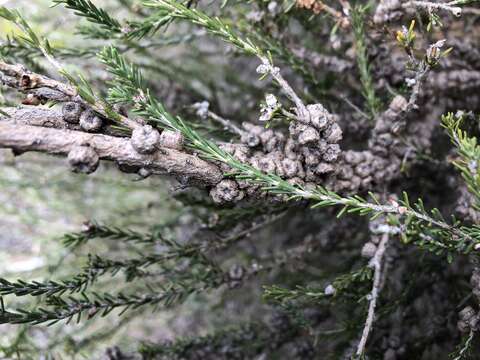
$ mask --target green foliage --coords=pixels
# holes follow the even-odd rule
[[[141,39],[145,37],[152,36],[162,28],[169,24],[172,20],[172,16],[162,10],[155,12],[147,17],[147,18],[140,21],[131,21],[128,25],[130,28],[126,34],[129,39]]]
[[[293,300],[305,302],[311,302],[315,303],[327,297],[322,289],[318,289],[314,288],[298,286],[293,290],[288,290],[276,285],[270,286],[264,286],[264,299],[268,301],[276,302],[280,303],[293,301]]]
[[[359,326],[363,326],[363,305],[372,287],[374,258],[368,265],[358,260],[357,238],[335,245],[348,259],[336,278],[329,272],[330,287],[328,292],[306,279],[313,273],[318,278],[319,270],[302,258],[309,250],[295,252],[288,242],[298,239],[276,239],[263,247],[261,243],[248,244],[254,251],[237,245],[239,241],[279,219],[305,215],[299,209],[307,203],[312,209],[339,207],[338,217],[350,214],[385,220],[383,232],[393,237],[400,237],[404,244],[415,244],[421,251],[434,253],[453,261],[454,255],[473,254],[480,244],[480,225],[463,225],[454,217],[447,220],[437,208],[426,208],[421,198],[412,204],[405,192],[401,200],[379,201],[375,195],[338,193],[319,185],[304,186],[284,179],[275,173],[266,173],[224,151],[211,136],[216,133],[200,119],[193,122],[162,99],[162,86],[151,73],[165,77],[171,83],[182,86],[197,97],[208,98],[204,89],[194,91],[193,81],[198,81],[209,90],[215,89],[215,77],[203,76],[204,68],[173,64],[169,59],[161,58],[154,49],[168,45],[188,44],[202,35],[169,33],[159,41],[148,39],[175,20],[183,20],[232,45],[238,52],[255,56],[263,63],[262,75],[271,75],[294,102],[298,115],[303,102],[289,94],[290,87],[273,64],[273,57],[293,68],[301,78],[298,84],[309,84],[321,93],[321,85],[307,63],[294,55],[274,25],[286,25],[290,19],[283,15],[293,7],[293,1],[283,8],[280,15],[263,3],[258,8],[269,10],[258,29],[236,18],[228,19],[229,11],[212,7],[212,13],[220,12],[220,17],[209,15],[195,7],[197,3],[168,0],[143,0],[146,11],[127,0],[119,2],[135,16],[121,24],[113,15],[88,0],[54,0],[97,26],[82,26],[79,33],[91,39],[106,39],[109,45],[98,51],[105,42],[96,42],[84,48],[53,46],[34,32],[18,11],[0,7],[0,16],[18,25],[25,34],[8,38],[0,53],[3,58],[33,61],[42,54],[71,83],[82,99],[109,121],[121,122],[128,119],[115,105],[127,105],[129,111],[153,126],[180,132],[186,140],[186,151],[218,164],[226,165],[225,177],[245,181],[258,187],[281,205],[241,206],[219,209],[203,198],[198,201],[184,198],[185,213],[197,215],[200,228],[189,241],[177,240],[177,223],[168,226],[158,225],[145,233],[123,226],[89,223],[83,231],[64,234],[63,243],[71,249],[80,252],[100,244],[108,248],[108,254],[93,249],[83,269],[73,275],[59,276],[62,280],[13,281],[0,278],[0,323],[21,324],[46,324],[105,316],[117,309],[122,313],[149,305],[164,309],[182,303],[193,294],[202,295],[217,289],[212,297],[217,298],[221,288],[238,286],[247,278],[269,271],[275,281],[296,258],[306,266],[296,273],[302,282],[283,282],[297,285],[290,288],[274,285],[264,286],[264,299],[291,316],[302,331],[293,326],[287,331],[256,323],[233,327],[205,336],[178,340],[171,343],[143,345],[139,352],[146,358],[162,357],[184,359],[195,349],[204,347],[249,358],[272,353],[273,344],[281,344],[298,335],[304,337],[314,334],[312,322],[303,312],[309,308],[350,305],[344,317],[350,317],[340,329],[317,331],[316,336],[341,334],[342,354],[357,341]],[[372,120],[380,114],[382,104],[376,93],[368,51],[369,7],[355,5],[351,10],[351,35],[346,36],[349,45],[353,37],[362,93]],[[443,117],[443,122],[460,156],[455,162],[473,195],[480,201],[480,182],[477,172],[480,151],[476,139],[460,129],[462,119],[449,114]],[[416,94],[425,75],[449,50],[440,52],[443,42],[432,45],[421,60],[416,60],[414,48],[416,37],[413,23],[397,33],[397,40],[414,63]],[[72,75],[55,59],[96,54],[110,75],[108,83],[103,72],[86,77]],[[393,312],[400,302],[416,295],[408,289],[402,291],[400,299],[379,306],[378,318]],[[20,301],[22,309],[13,311],[3,302],[12,296],[33,296],[37,302],[28,307]],[[228,260],[250,264],[246,275],[222,270]],[[236,74],[226,74],[236,79],[240,92],[264,92]],[[464,359],[473,341],[473,331],[464,341],[454,355],[456,360]],[[200,59],[210,56],[199,45],[189,56]],[[315,36],[333,35],[336,30],[322,28]],[[311,121],[289,112],[288,121]],[[263,214],[277,214],[261,222],[251,221]],[[108,97],[101,96],[104,82],[108,84]],[[294,237],[305,237],[302,226]],[[212,215],[220,215],[224,219],[211,221]],[[221,109],[226,99],[216,99]],[[361,320],[357,319],[357,309],[362,309]],[[225,2],[222,6],[242,6]],[[305,25],[300,15],[294,19]],[[108,287],[109,282],[115,284],[114,291]],[[214,58],[205,68],[217,63]],[[110,243],[90,240],[115,240]],[[417,104],[409,101],[409,109]],[[312,97],[306,89],[305,97]],[[390,264],[398,259],[392,256]],[[238,18],[245,20],[243,12]]]
[[[287,331],[277,334],[265,324],[253,322],[251,323],[242,324],[227,327],[212,334],[198,337],[179,339],[171,343],[160,344],[144,343],[140,346],[139,351],[144,359],[150,359],[167,358],[172,360],[188,358],[197,352],[201,353],[202,349],[208,349],[209,352],[216,353],[222,353],[226,356],[242,356],[242,358],[251,358],[266,351],[266,347],[271,349],[268,353],[275,349],[275,345],[291,336],[295,333],[295,329],[291,328]]]
[[[12,22],[17,25],[25,32],[26,36],[20,37],[21,41],[30,46],[36,48],[41,48],[42,45],[40,40],[34,31],[27,22],[18,11],[13,9],[11,10],[1,5],[0,10],[0,17]],[[48,42],[47,45],[48,48]]]
[[[38,69],[39,68],[35,65],[34,58],[40,55],[38,49],[35,51],[36,48],[32,48],[27,42],[18,37],[12,36],[7,36],[1,44],[0,49],[0,58],[9,61],[14,62],[20,60],[20,59],[34,69]]]
[[[27,295],[36,296],[46,295],[47,297],[55,295],[60,296],[67,292],[69,293],[80,292],[84,291],[90,282],[94,279],[86,274],[81,274],[76,276],[72,280],[60,281],[62,282],[51,281],[41,282],[37,281],[27,282],[18,279],[17,282],[11,282],[5,279],[0,279],[0,295],[6,295],[13,294],[17,296],[23,296]]]
[[[263,56],[262,50],[249,39],[243,39],[232,30],[229,26],[225,24],[217,17],[213,18],[196,9],[190,9],[184,5],[175,1],[167,0],[144,0],[144,5],[158,10],[167,14],[173,18],[177,18],[185,20],[204,28],[213,35],[216,36],[233,45],[245,53],[250,55]]]
[[[470,192],[475,196],[477,203],[473,205],[477,208],[480,208],[480,176],[478,172],[478,167],[480,163],[480,146],[478,145],[477,138],[466,134],[468,133],[460,128],[464,119],[462,116],[456,116],[452,113],[448,113],[447,115],[442,116],[442,124],[446,129],[450,137],[452,142],[456,148],[460,159],[453,161],[454,166],[459,170],[467,185]]]
[[[97,7],[89,0],[53,0],[53,3],[56,5],[64,4],[66,8],[74,10],[74,13],[79,16],[87,18],[91,22],[100,25],[103,29],[113,33],[117,33],[121,32],[122,28],[119,22],[108,14],[108,12],[103,9]]]
[[[108,226],[103,224],[99,224],[95,222],[89,222],[84,224],[84,230],[80,232],[70,233],[65,234],[61,239],[65,246],[74,248],[82,245],[93,239],[101,239],[122,240],[127,242],[140,243],[152,243],[163,239],[159,232],[151,233],[141,233],[130,229]]]
[[[325,289],[310,287],[298,286],[292,290],[286,289],[276,285],[270,286],[264,286],[264,294],[263,296],[266,301],[279,304],[283,306],[287,306],[295,301],[297,307],[301,307],[308,304],[315,305],[320,305],[321,303],[335,301],[345,295],[351,296],[361,289],[368,291],[366,287],[361,285],[370,285],[373,273],[371,267],[364,267],[346,274],[341,275],[337,277],[332,281],[331,285],[334,289],[332,294],[325,293]]]
[[[365,25],[365,14],[368,10],[369,6],[358,6],[353,7],[351,15],[353,32],[355,40],[355,44],[357,65],[360,73],[360,78],[363,88],[363,95],[367,103],[370,114],[372,118],[376,116],[380,109],[381,103],[376,94],[375,91],[368,58],[367,49]]]
[[[186,297],[193,293],[194,289],[185,287],[180,283],[163,286],[159,291],[151,291],[142,295],[136,294],[127,295],[122,293],[116,295],[95,293],[88,297],[84,292],[80,299],[69,297],[67,300],[57,296],[49,296],[46,304],[50,308],[39,308],[31,311],[27,310],[19,309],[13,312],[7,310],[0,312],[0,324],[22,324],[26,323],[35,324],[47,323],[51,325],[64,320],[68,323],[75,319],[79,323],[83,316],[90,320],[98,314],[104,317],[117,308],[122,308],[121,315],[130,309],[135,309],[144,305],[151,305],[169,307],[186,299]]]

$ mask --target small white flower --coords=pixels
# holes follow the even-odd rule
[[[275,15],[276,14],[277,6],[278,8],[278,3],[275,1],[273,1],[269,3],[267,7],[269,12],[270,12],[270,13]]]
[[[462,9],[459,7],[455,7],[451,9],[453,15],[457,17],[460,17],[462,13]]]
[[[391,205],[395,208],[398,208],[399,206],[398,202],[396,200],[392,199],[390,199],[390,201]]]
[[[260,110],[261,114],[258,121],[262,121],[262,122],[271,120],[276,110],[280,108],[280,105],[275,95],[271,94],[266,94],[265,100],[265,104],[262,105]]]
[[[267,106],[273,108],[278,106],[278,101],[274,94],[267,94],[265,99],[266,103]]]
[[[248,13],[247,12],[246,18],[251,21],[254,22],[260,22],[263,18],[265,16],[265,12],[263,11],[252,11]]]
[[[324,290],[324,294],[327,296],[331,296],[335,295],[336,291],[336,290],[332,284],[330,284],[326,286]]]
[[[121,31],[122,33],[128,35],[132,30],[132,28],[128,25],[127,25],[123,27],[122,26]]]
[[[265,64],[261,64],[257,67],[256,72],[260,74],[265,74],[269,72],[268,66],[265,65]]]
[[[276,75],[280,73],[280,68],[278,67],[273,67],[273,69],[271,71],[272,75]]]
[[[477,172],[478,166],[477,161],[473,160],[469,162],[468,165],[469,170],[472,174],[476,174]]]
[[[443,40],[440,40],[431,45],[431,46],[439,48],[441,48],[445,45],[446,41],[446,39],[441,39]]]
[[[261,110],[261,114],[259,118],[259,121],[266,122],[264,121],[268,121],[272,118],[274,111],[274,109],[270,108],[262,108]]]
[[[441,51],[440,50],[444,45],[446,41],[445,39],[441,40],[440,40],[429,46],[426,53],[427,59],[430,63],[437,63],[442,55]]]
[[[195,110],[196,108],[196,115],[203,119],[207,118],[208,113],[209,109],[209,102],[207,101],[201,101],[203,102],[195,103],[193,106]]]
[[[406,85],[409,87],[413,87],[416,83],[416,80],[413,78],[406,78],[405,83],[406,81]]]
[[[401,231],[400,230],[398,227],[387,225],[389,224],[380,224],[380,225],[373,229],[371,231],[377,234],[397,234]],[[400,206],[399,210],[401,208]]]

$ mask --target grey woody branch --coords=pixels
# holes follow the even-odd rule
[[[26,121],[19,116],[18,120],[14,117],[0,119],[0,148],[10,148],[19,153],[31,151],[41,152],[58,155],[68,156],[70,165],[82,172],[93,172],[100,159],[114,161],[123,169],[128,169],[132,171],[138,171],[142,170],[144,174],[154,174],[171,175],[185,183],[208,186],[214,185],[222,179],[222,172],[215,166],[195,156],[174,149],[160,147],[150,154],[140,154],[133,147],[129,138],[123,138],[100,134],[93,134],[69,129],[38,126],[34,126],[34,124],[48,123],[56,120],[56,115],[51,115],[42,120],[37,117]]]
[[[77,90],[74,86],[60,82],[42,75],[27,70],[24,66],[17,64],[10,64],[0,61],[0,82],[7,86],[14,88],[22,92],[27,94],[24,104],[36,105],[49,100],[64,102],[72,100],[89,107],[106,117],[109,117],[105,108],[105,104],[100,101],[96,100],[94,104],[88,104],[78,96]],[[115,114],[118,121],[132,130],[141,127],[142,124],[132,120],[121,114]]]
[[[58,111],[53,110],[40,107],[32,107],[28,106],[26,107],[18,107],[2,108],[1,110],[15,121],[25,125],[40,126],[49,128],[66,129],[71,130],[84,131],[79,124],[71,123],[65,121],[65,115]],[[125,132],[111,126],[106,125],[102,129],[102,133],[113,136],[125,136]]]

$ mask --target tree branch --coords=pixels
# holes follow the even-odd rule
[[[109,117],[105,109],[105,105],[96,99],[94,104],[89,104],[78,96],[78,91],[74,86],[60,82],[39,74],[34,73],[28,70],[24,66],[16,64],[14,65],[0,61],[0,82],[7,86],[14,88],[24,93],[31,94],[38,97],[45,97],[47,100],[64,101],[74,100],[94,109],[107,118]],[[118,121],[132,130],[140,127],[142,125],[118,113],[116,115]],[[50,90],[47,94],[45,89]]]
[[[373,323],[375,319],[375,311],[377,303],[378,297],[380,291],[383,267],[382,264],[384,255],[389,239],[389,234],[385,233],[382,237],[374,256],[371,261],[371,265],[374,269],[374,276],[372,290],[369,297],[369,305],[367,318],[365,324],[360,341],[358,345],[356,355],[361,356],[364,354],[365,348]]]
[[[134,150],[128,138],[121,138],[99,134],[93,134],[67,129],[58,129],[27,125],[21,123],[14,118],[0,121],[0,148],[10,148],[22,152],[35,151],[58,155],[68,155],[72,149],[78,146],[88,146],[94,149],[100,159],[113,161],[127,168],[144,168],[154,174],[170,174],[182,181],[202,185],[216,185],[223,177],[222,172],[215,166],[193,155],[188,154],[169,148],[160,148],[152,154],[146,155],[140,154]],[[36,122],[41,122],[37,117]],[[50,121],[48,117],[44,121]]]
[[[16,122],[24,125],[39,126],[49,128],[64,129],[80,131],[84,131],[79,125],[66,122],[62,113],[55,110],[38,107],[11,107],[9,108],[2,108],[1,110]],[[106,125],[102,127],[102,133],[108,135],[126,137],[125,132],[111,126]],[[0,120],[2,120],[2,116],[0,114]],[[8,118],[4,119],[8,121]]]

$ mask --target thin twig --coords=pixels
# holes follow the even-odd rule
[[[295,103],[297,114],[300,120],[309,121],[309,113],[304,103],[289,84],[283,77],[280,72],[279,68],[274,66],[268,58],[263,56],[259,56],[260,60],[261,60],[263,65],[276,81],[290,99]]]
[[[211,111],[208,111],[207,114],[211,119],[223,125],[225,129],[226,129],[241,136],[246,132],[244,131],[237,126],[230,120],[224,118],[216,114]]]
[[[375,318],[375,311],[380,290],[380,286],[382,277],[382,272],[383,268],[382,266],[383,258],[390,236],[386,232],[382,237],[374,256],[371,261],[371,264],[374,268],[374,276],[372,290],[370,294],[369,305],[367,317],[363,331],[362,336],[358,345],[356,355],[359,356],[364,353],[366,344]]]
[[[411,7],[424,8],[430,11],[434,9],[439,11],[439,9],[450,12],[456,16],[460,16],[462,12],[461,7],[455,6],[460,2],[455,0],[447,3],[436,2],[422,1],[416,1],[412,0],[407,2],[401,5],[405,8]]]

